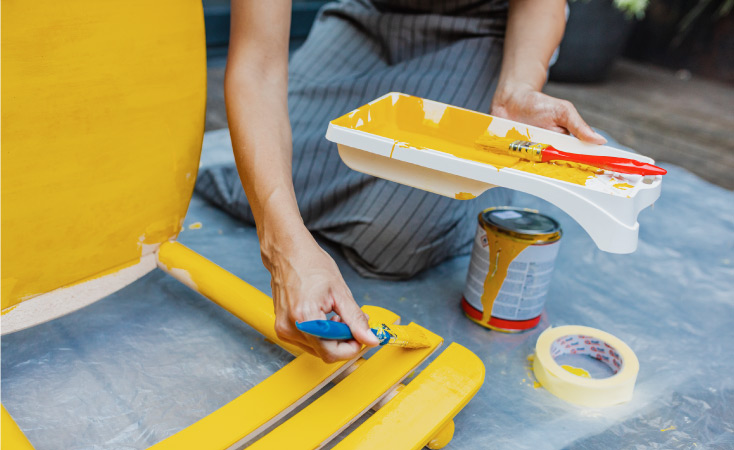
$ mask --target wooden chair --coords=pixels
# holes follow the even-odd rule
[[[135,0],[99,2],[84,0],[26,2],[9,0],[2,3],[2,333],[9,333],[67,314],[122,288],[158,267],[218,304],[294,355],[295,359],[261,383],[218,410],[152,447],[156,449],[226,449],[251,444],[253,448],[318,448],[370,409],[377,411],[338,444],[336,448],[419,448],[425,445],[440,449],[453,435],[453,418],[481,386],[485,367],[473,353],[458,344],[452,344],[406,386],[400,383],[441,345],[442,338],[424,329],[432,345],[417,351],[385,346],[369,358],[327,364],[276,337],[272,299],[174,240],[182,226],[196,176],[204,128],[206,80],[204,25],[201,2],[194,0]],[[2,449],[33,448],[6,410],[2,408]],[[282,423],[277,422],[328,383],[337,385]],[[400,318],[385,309],[365,306],[373,319],[395,324]]]

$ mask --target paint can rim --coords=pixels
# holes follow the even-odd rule
[[[560,224],[553,218],[532,209],[507,206],[499,206],[484,209],[478,215],[478,219],[479,225],[485,228],[490,228],[494,232],[499,233],[514,240],[520,241],[534,245],[541,245],[554,243],[561,239],[563,233]],[[517,226],[511,228],[512,222],[503,220],[496,220],[496,212],[511,211],[517,214],[524,220],[533,220],[545,222],[548,226],[546,229],[534,230]]]

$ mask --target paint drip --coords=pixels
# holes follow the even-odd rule
[[[479,225],[476,234],[462,303],[462,307],[469,318],[483,326],[499,331],[518,332],[534,328],[540,320],[559,248],[559,242],[562,234],[560,226],[554,219],[532,210],[508,207],[498,207],[484,210],[478,216]]]

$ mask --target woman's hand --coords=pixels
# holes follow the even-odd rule
[[[572,134],[580,140],[596,144],[603,144],[607,142],[605,138],[594,131],[581,117],[571,102],[555,98],[535,90],[528,86],[503,86],[499,88],[493,99],[490,113],[493,115],[555,131],[567,134]]]
[[[275,330],[280,339],[298,346],[328,362],[353,358],[360,352],[361,344],[377,346],[378,340],[369,329],[366,315],[358,308],[335,263],[318,245],[305,227],[299,212],[292,181],[292,143],[287,100],[288,58],[291,2],[287,0],[262,2],[254,1],[232,2],[231,34],[225,81],[227,113],[237,167],[256,222],[264,265],[270,271],[276,317]],[[346,341],[323,340],[301,333],[295,326],[296,321],[324,319],[329,312],[335,312],[337,319],[349,325],[356,340]]]
[[[368,327],[368,317],[357,305],[336,264],[328,254],[320,248],[307,230],[303,228],[298,234],[297,245],[264,246],[263,261],[272,274],[271,284],[276,316],[275,331],[279,338],[323,359],[327,363],[350,359],[356,356],[364,345],[375,346],[380,343]],[[325,319],[329,312],[337,313],[333,319],[346,323],[350,328],[355,339],[347,341],[325,340],[303,333],[296,328],[295,323],[310,320]]]
[[[584,141],[601,145],[607,141],[587,125],[570,102],[543,94],[541,90],[546,80],[549,60],[561,40],[564,31],[566,0],[510,0],[501,71],[490,112],[493,115],[564,133],[570,133]]]

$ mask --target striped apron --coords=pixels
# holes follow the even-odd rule
[[[338,246],[350,264],[363,276],[387,279],[405,279],[444,260],[470,251],[476,227],[476,214],[489,206],[506,205],[511,201],[511,191],[501,188],[491,189],[477,199],[459,201],[363,174],[348,168],[339,158],[337,146],[324,138],[328,122],[388,92],[397,91],[487,113],[499,74],[507,12],[507,1],[389,1],[349,0],[325,5],[320,12],[306,41],[292,56],[289,67],[288,103],[293,137],[293,181],[299,208],[308,229]],[[195,190],[205,198],[239,219],[255,224],[234,164],[227,164],[202,169]]]

